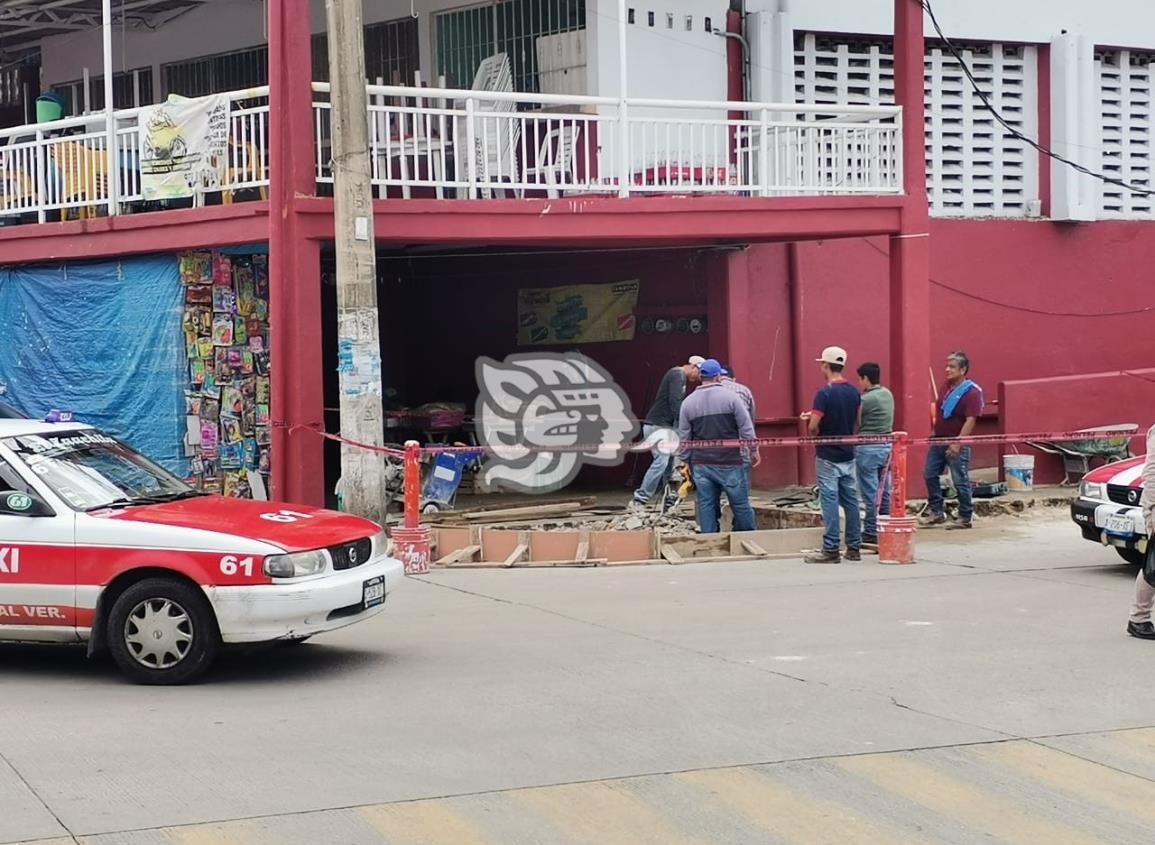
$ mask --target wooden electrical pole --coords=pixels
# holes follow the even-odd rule
[[[362,0],[326,0],[331,99],[332,166],[335,185],[336,274],[338,313],[338,357],[341,433],[344,438],[373,446],[384,444],[383,410],[372,197],[362,14]],[[341,465],[344,506],[349,511],[381,523],[386,515],[384,454],[342,443]]]

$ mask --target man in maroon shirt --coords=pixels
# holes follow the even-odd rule
[[[973,510],[972,489],[969,474],[971,448],[956,442],[945,442],[931,445],[926,461],[924,476],[927,485],[929,514],[921,521],[925,527],[946,524],[944,497],[939,478],[948,466],[958,494],[959,519],[946,526],[950,529],[968,529],[972,527]],[[947,359],[946,369],[947,383],[942,390],[933,435],[934,440],[953,441],[971,434],[983,409],[984,401],[981,388],[968,378],[970,360],[964,352],[952,352]]]

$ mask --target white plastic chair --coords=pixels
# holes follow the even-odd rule
[[[481,100],[475,107],[476,121],[474,129],[474,156],[477,170],[476,179],[478,183],[485,183],[497,176],[508,179],[515,184],[518,180],[516,161],[514,154],[520,140],[521,122],[513,117],[517,104],[511,100]],[[480,62],[471,90],[479,92],[513,92],[512,68],[507,54],[497,53]],[[458,181],[462,181],[461,175],[468,167],[465,151],[468,140],[468,130],[465,116],[455,119],[455,168]],[[493,196],[492,186],[481,187],[482,193],[487,197]],[[467,107],[463,101],[456,101],[455,108],[463,110]]]
[[[547,133],[536,153],[536,157],[530,166],[525,167],[523,177],[525,182],[534,186],[541,185],[546,186],[547,196],[552,199],[559,198],[560,193],[556,185],[572,185],[576,183],[576,162],[574,153],[580,129],[576,124],[559,126]],[[524,197],[524,190],[518,193]]]

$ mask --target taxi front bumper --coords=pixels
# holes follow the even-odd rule
[[[1081,528],[1084,539],[1106,545],[1111,545],[1119,548],[1145,550],[1148,539],[1141,508],[1080,497],[1071,502],[1071,518]]]
[[[403,564],[394,558],[375,558],[358,567],[296,582],[285,580],[274,584],[206,587],[205,592],[214,609],[223,641],[227,643],[253,643],[284,639],[298,639],[337,629],[371,618],[385,609],[389,596],[404,578]],[[384,579],[385,601],[368,608],[364,608],[366,583],[380,577]]]

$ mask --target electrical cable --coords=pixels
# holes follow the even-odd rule
[[[1079,172],[1107,183],[1115,185],[1135,194],[1155,196],[1155,190],[1144,188],[1087,167],[1063,156],[1034,140],[1009,123],[991,102],[988,96],[982,89],[968,64],[952,41],[947,37],[937,19],[930,0],[916,0],[926,12],[938,36],[956,61],[982,103],[995,119],[1009,134],[1043,154]]]
[[[990,305],[1007,309],[1041,316],[1079,318],[1111,318],[1137,315],[1155,312],[1155,304],[1136,309],[1094,313],[1080,312],[1068,312],[1052,311],[1002,302],[977,294],[962,289],[941,281],[932,278],[930,280],[931,284],[961,296]],[[884,256],[889,258],[889,252],[866,238],[859,238],[872,249]]]

